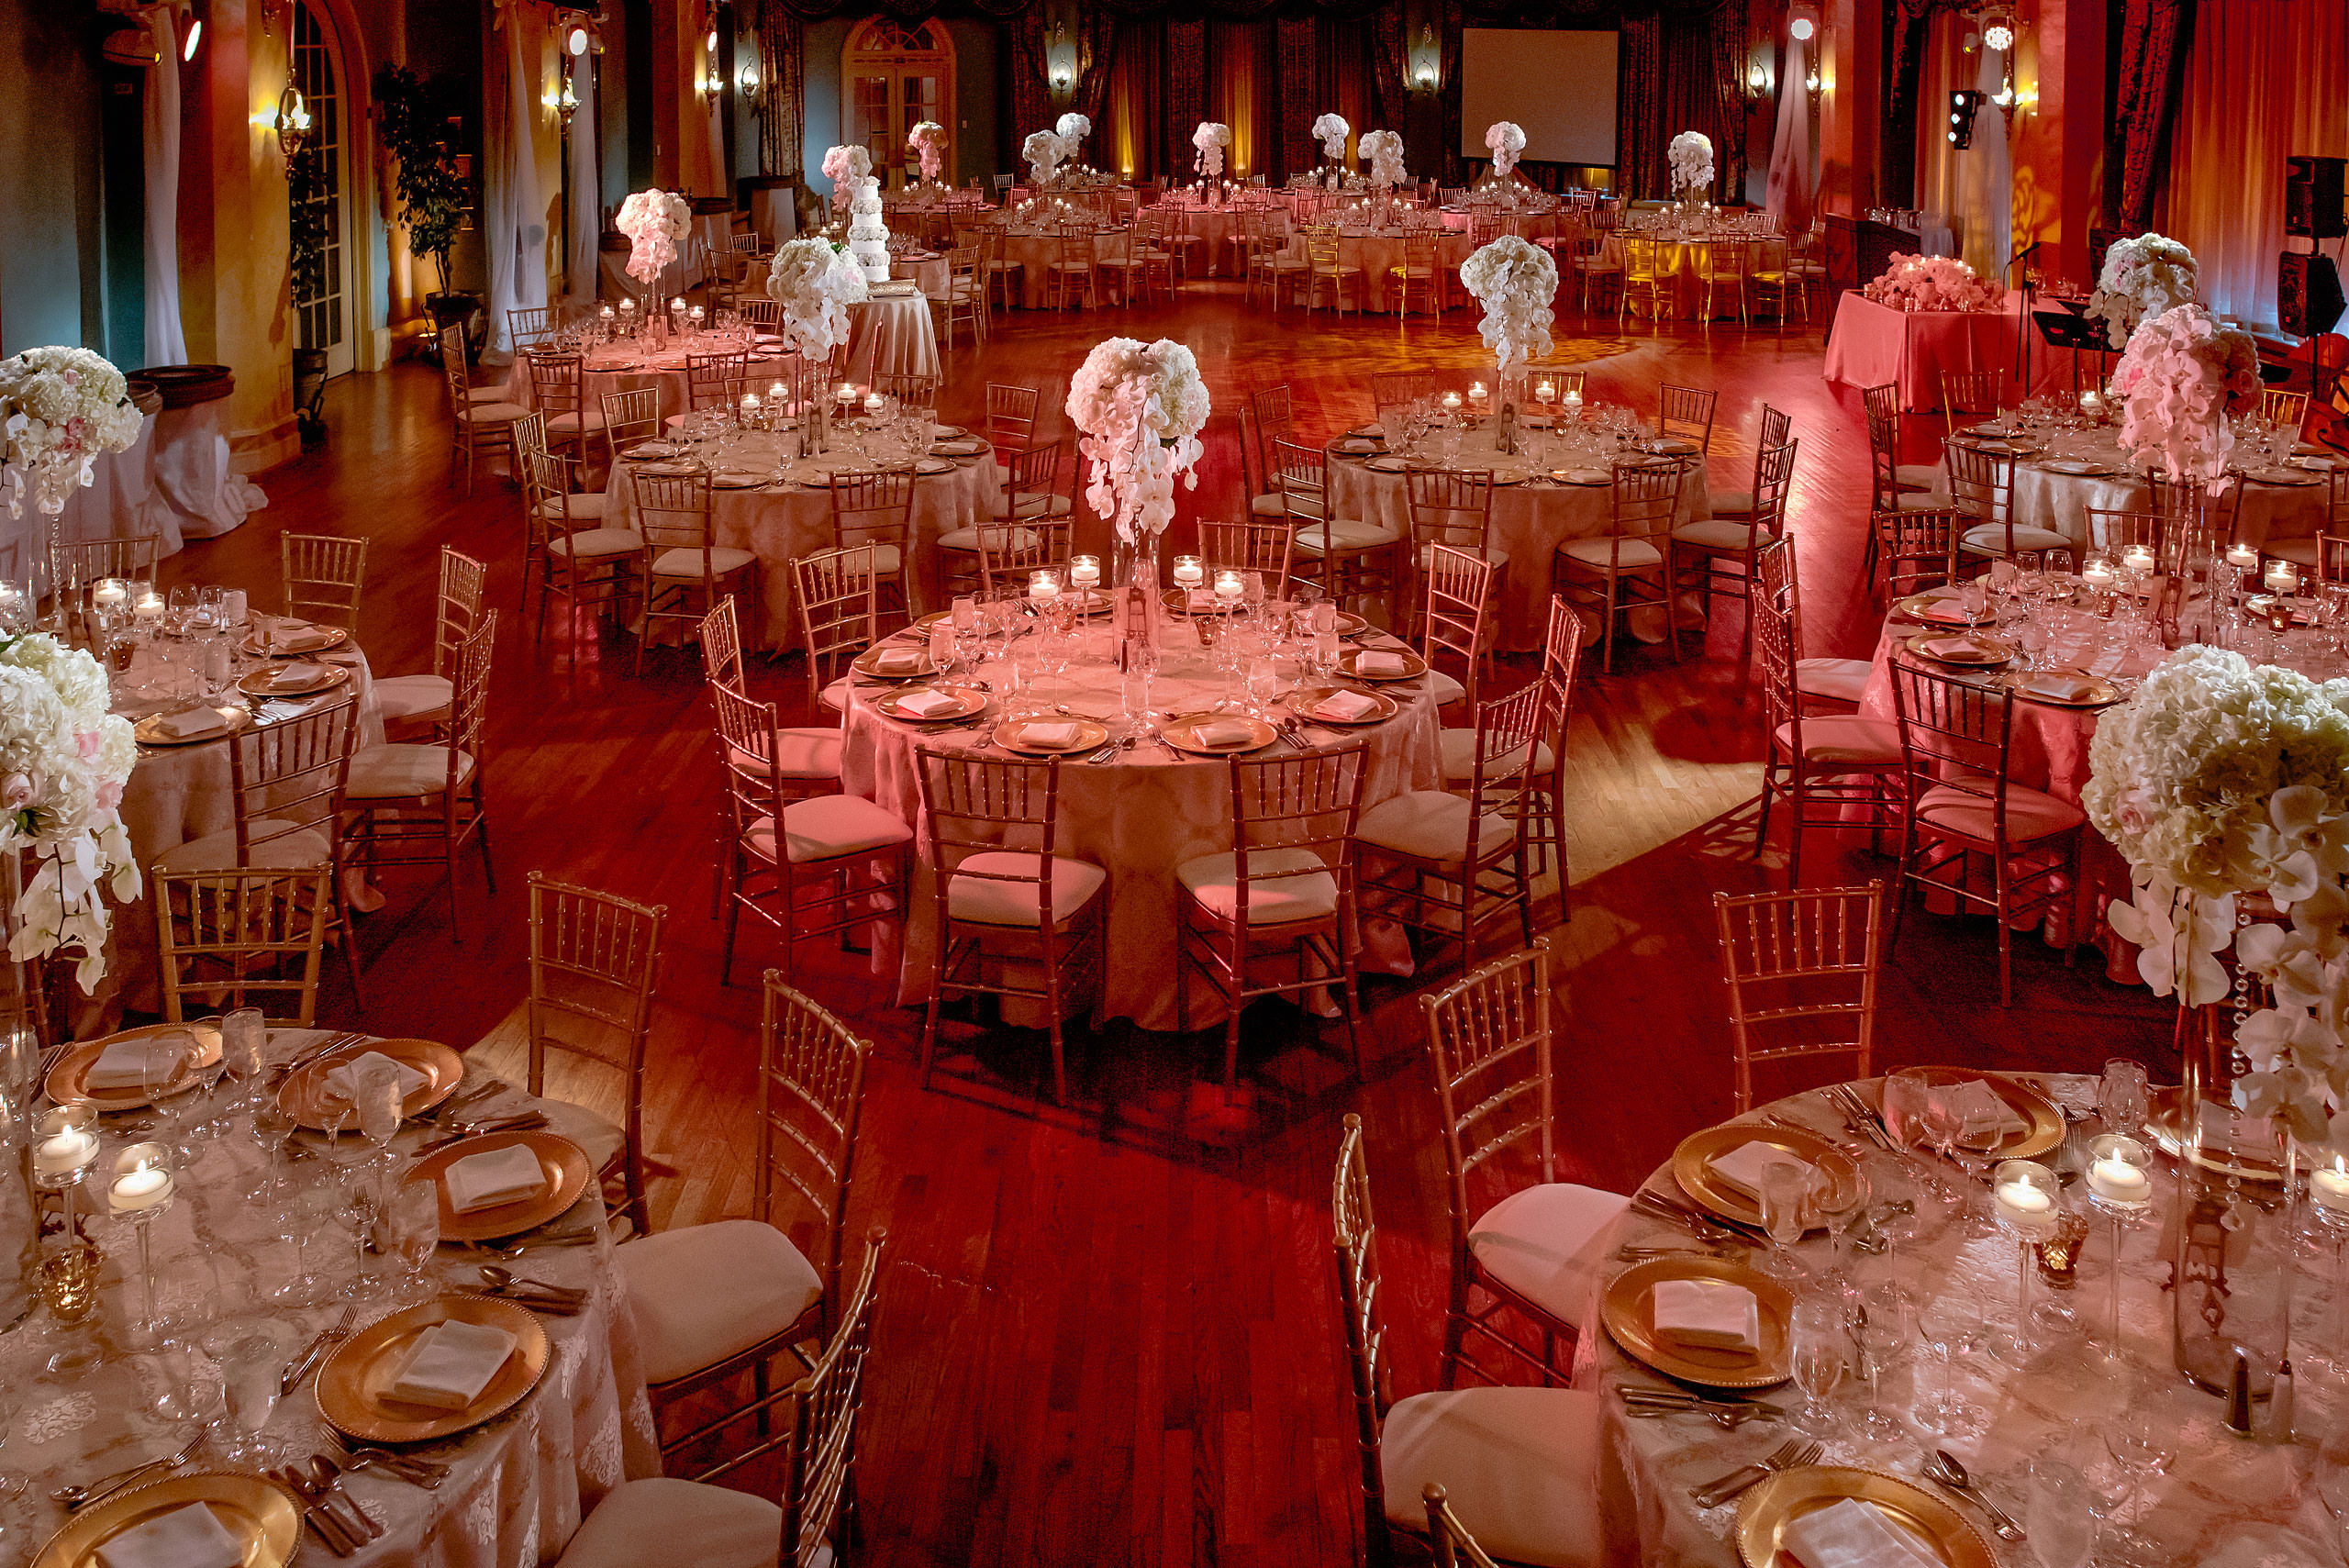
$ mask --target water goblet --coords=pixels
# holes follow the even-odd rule
[[[1799,1421],[1816,1436],[1826,1437],[1831,1414],[1829,1403],[1847,1374],[1846,1347],[1849,1342],[1842,1303],[1824,1297],[1806,1297],[1796,1301],[1789,1329],[1792,1376],[1803,1397],[1798,1414]]]
[[[391,1161],[390,1145],[399,1131],[403,1118],[403,1099],[398,1071],[387,1059],[365,1062],[359,1073],[354,1095],[357,1117],[362,1135],[376,1147],[371,1162],[387,1167]]]
[[[223,1459],[231,1463],[263,1468],[277,1456],[277,1446],[263,1435],[282,1395],[281,1381],[300,1342],[295,1328],[280,1318],[252,1316],[218,1326],[204,1338],[204,1350],[220,1367],[230,1425],[224,1436]]]
[[[2098,1106],[2100,1118],[2110,1131],[2133,1135],[2143,1128],[2149,1103],[2147,1070],[2142,1063],[2130,1059],[2115,1058],[2107,1060],[2098,1087]]]
[[[438,1185],[430,1180],[404,1181],[390,1191],[384,1205],[383,1224],[393,1253],[406,1273],[398,1287],[397,1299],[406,1304],[429,1299],[438,1293],[427,1273],[440,1240],[440,1198]]]
[[[310,1307],[332,1297],[326,1290],[324,1279],[312,1266],[311,1241],[334,1218],[340,1201],[337,1187],[329,1181],[318,1180],[297,1186],[281,1211],[279,1239],[295,1247],[297,1254],[295,1276],[271,1292],[268,1299],[283,1306]]]
[[[2086,1568],[2095,1531],[2095,1500],[2080,1471],[2072,1463],[2054,1454],[2043,1453],[2032,1461],[2024,1522],[2030,1543],[2044,1568]]]
[[[2145,1477],[2165,1474],[2176,1459],[2176,1440],[2173,1417],[2157,1407],[2157,1396],[2149,1378],[2132,1376],[2129,1402],[2102,1423],[2103,1446],[2122,1480],[2121,1500],[2117,1512],[2121,1526],[2109,1536],[2110,1544],[2123,1562],[2162,1562],[2168,1552],[2167,1545],[2140,1531]]]
[[[1881,1375],[1885,1366],[1909,1340],[1913,1324],[1913,1305],[1903,1287],[1894,1282],[1884,1280],[1864,1289],[1853,1312],[1852,1337],[1863,1355],[1869,1393],[1869,1407],[1862,1425],[1870,1437],[1886,1440],[1902,1434],[1905,1427],[1883,1407]]]
[[[1759,1178],[1760,1206],[1765,1230],[1771,1243],[1770,1272],[1780,1280],[1790,1284],[1803,1278],[1805,1272],[1789,1251],[1803,1236],[1806,1225],[1809,1173],[1798,1162],[1776,1161],[1765,1166]]]
[[[222,1043],[222,1065],[230,1080],[240,1091],[233,1108],[250,1108],[265,1065],[267,1032],[262,1014],[258,1008],[247,1006],[224,1014],[219,1020]]]
[[[1930,1353],[1938,1371],[1935,1387],[1913,1409],[1920,1426],[1945,1436],[1967,1436],[1979,1429],[1979,1414],[1958,1392],[1957,1376],[1961,1360],[1978,1345],[1980,1338],[1979,1312],[1966,1296],[1954,1291],[1918,1306],[1918,1329],[1922,1350]]]

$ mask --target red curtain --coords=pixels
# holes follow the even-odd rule
[[[2159,176],[2167,164],[2167,146],[2180,101],[2182,76],[2194,31],[2195,0],[2124,0],[2116,124],[2121,150],[2117,218],[2122,233],[2140,233],[2149,226]]]
[[[1274,141],[1280,156],[1267,171],[1269,183],[1280,183],[1289,176],[1313,168],[1319,158],[1319,150],[1310,134],[1310,126],[1322,109],[1309,106],[1317,100],[1317,55],[1315,21],[1310,17],[1283,17],[1277,20],[1279,74],[1273,112],[1276,116],[1277,132]]]
[[[1173,161],[1168,142],[1169,118],[1164,103],[1169,28],[1156,18],[1120,18],[1118,28],[1103,117],[1096,126],[1097,164],[1137,182],[1147,182],[1160,173],[1180,173],[1182,165]]]
[[[1742,4],[1723,4],[1707,10],[1682,8],[1624,17],[1619,37],[1618,193],[1638,200],[1668,196],[1671,186],[1666,153],[1670,139],[1685,130],[1697,130],[1710,139],[1715,150],[1715,200],[1742,199],[1744,181],[1744,111],[1741,95],[1745,17]]]
[[[1008,139],[1016,161],[1024,138],[1037,130],[1051,128],[1053,118],[1049,93],[1046,22],[1043,6],[1037,4],[1022,13],[1011,23],[1013,120]]]

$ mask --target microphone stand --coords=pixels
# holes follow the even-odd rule
[[[2032,311],[2033,290],[2031,282],[2032,272],[2027,268],[2021,273],[2022,302],[2018,319],[2017,367],[2019,401],[2032,396],[2029,340],[2034,325]],[[2007,266],[2010,269],[2021,266],[2039,250],[2043,242],[2036,241],[2010,258]]]

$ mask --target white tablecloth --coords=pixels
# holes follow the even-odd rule
[[[2149,483],[2131,469],[2111,431],[2065,435],[2042,456],[2017,461],[2014,471],[2014,508],[2017,522],[2060,531],[2082,547],[2087,543],[2087,508],[2149,512],[2153,506]],[[2238,479],[2231,503],[2235,538],[2257,546],[2275,540],[2315,536],[2324,527],[2329,491],[2322,475],[2312,475],[2288,483],[2272,476]],[[2050,462],[2094,461],[2111,472],[2092,476],[2051,470]]]
[[[943,374],[929,299],[919,291],[902,295],[875,297],[851,308],[852,321],[844,379],[868,385],[876,373],[939,376]]]

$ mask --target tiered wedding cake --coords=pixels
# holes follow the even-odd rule
[[[882,218],[883,206],[877,177],[867,175],[854,181],[850,204],[850,224],[847,231],[849,253],[861,268],[868,282],[885,282],[890,277],[890,261],[887,248],[888,231]]]

